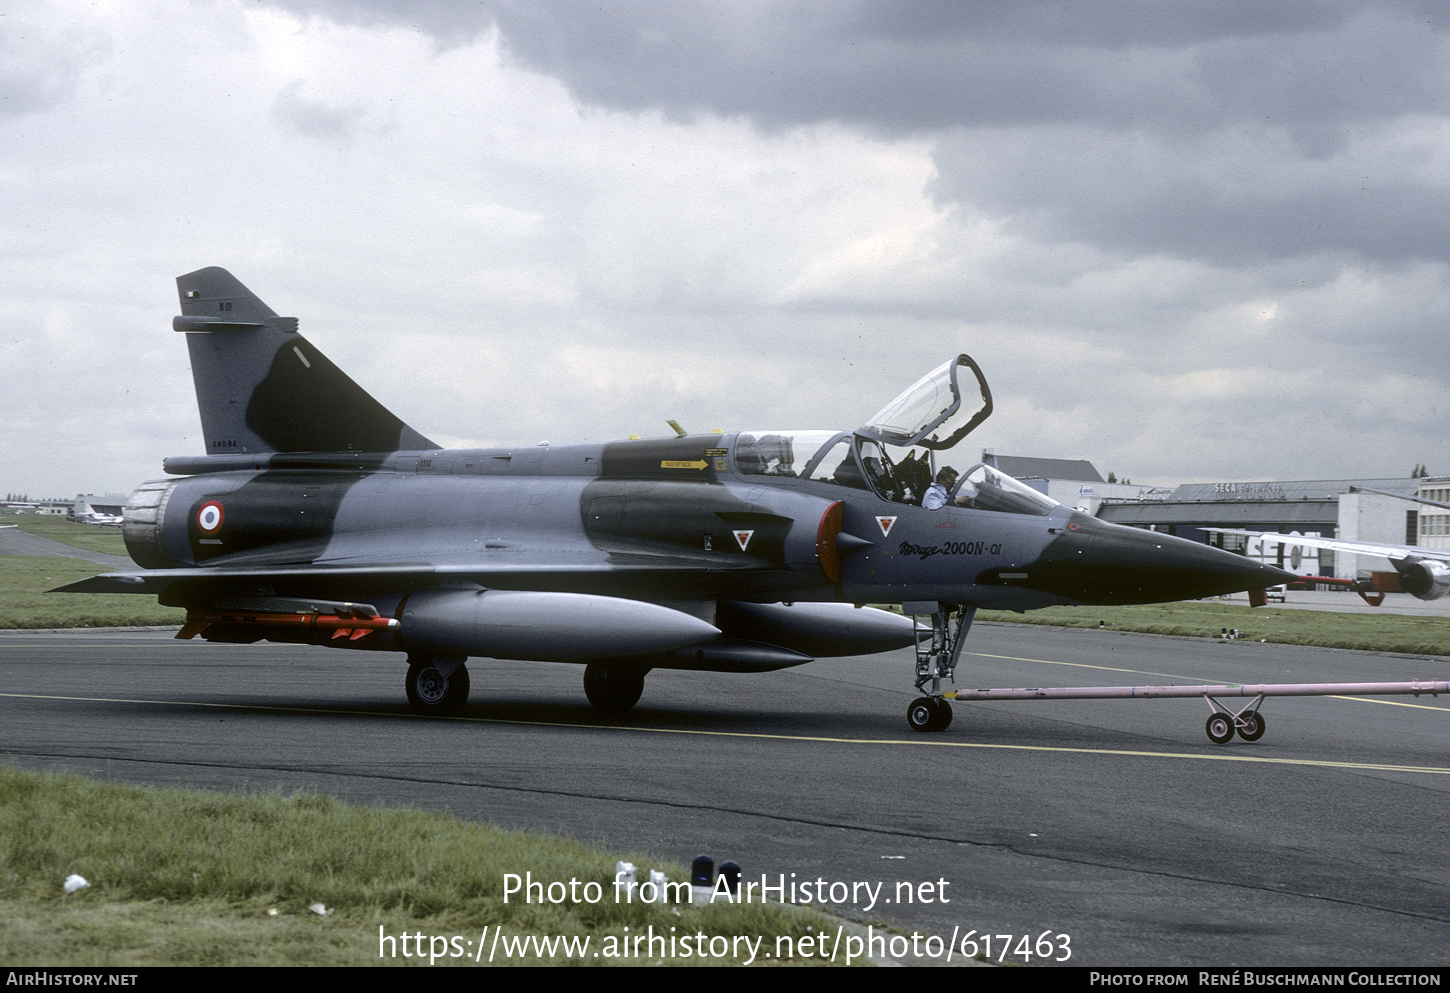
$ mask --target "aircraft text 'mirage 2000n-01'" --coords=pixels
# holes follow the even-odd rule
[[[124,512],[123,539],[139,570],[100,576],[62,588],[71,592],[148,592],[188,612],[181,636],[227,642],[280,641],[407,653],[407,698],[422,712],[444,712],[461,706],[468,692],[467,657],[584,663],[585,694],[599,708],[624,711],[638,701],[646,672],[657,667],[755,673],[803,664],[816,657],[874,653],[917,644],[916,685],[923,695],[907,711],[916,730],[941,730],[952,717],[941,683],[952,676],[976,608],[1027,610],[1058,604],[1128,604],[1197,598],[1278,584],[1293,575],[1206,545],[1099,521],[1055,502],[985,464],[951,478],[936,463],[991,413],[990,391],[975,361],[962,354],[933,370],[858,429],[843,431],[750,431],[574,445],[442,450],[368,395],[299,333],[296,319],[279,317],[223,268],[205,268],[178,278],[182,313],[172,325],[186,335],[208,454],[166,459],[171,478],[146,483],[131,495]],[[903,616],[854,604],[902,604]]]

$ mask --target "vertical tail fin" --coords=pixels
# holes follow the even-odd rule
[[[201,420],[208,454],[275,452],[387,451],[438,447],[380,404],[298,333],[297,318],[280,317],[223,268],[208,267],[177,278],[182,314],[173,321],[174,330],[186,333]]]

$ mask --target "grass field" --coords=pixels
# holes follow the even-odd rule
[[[356,807],[316,794],[241,796],[120,786],[74,777],[28,773],[0,766],[0,960],[9,965],[427,965],[430,950],[441,953],[435,964],[473,965],[481,935],[502,962],[491,939],[497,928],[506,948],[519,937],[588,939],[587,949],[543,954],[534,942],[506,958],[506,964],[650,964],[649,955],[620,957],[621,938],[644,934],[763,937],[757,959],[782,964],[823,962],[813,951],[814,936],[835,932],[835,921],[812,912],[771,905],[670,906],[614,900],[613,871],[619,857],[636,863],[641,880],[655,867],[674,880],[689,879],[683,868],[643,857],[594,851],[566,839],[502,830],[424,811]],[[547,881],[579,880],[578,900],[525,903],[519,893],[504,899],[507,872]],[[792,953],[804,938],[812,952],[782,963],[775,957],[777,935],[790,936]],[[380,942],[380,936],[423,935],[423,958],[402,955],[418,945]],[[705,963],[740,964],[748,954],[739,942],[714,942],[715,948],[733,944],[740,956],[706,957]],[[67,895],[61,883],[74,872],[91,886]],[[702,964],[700,955],[683,956],[678,947],[665,964]],[[597,881],[601,898],[588,903],[582,884]]]
[[[1224,628],[1238,629],[1241,638],[1272,642],[1371,651],[1400,652],[1414,654],[1450,655],[1450,618],[1367,613],[1352,613],[1246,606],[1206,601],[1111,607],[1052,607],[1021,614],[998,611],[979,611],[978,620],[1088,628],[1105,627],[1114,630],[1196,637],[1217,637]]]
[[[90,577],[106,570],[98,565],[83,560],[50,556],[22,556],[0,555],[0,628],[51,628],[174,625],[181,625],[186,617],[183,610],[158,606],[154,596],[125,594],[50,594],[45,592],[61,585]]]
[[[84,560],[51,556],[24,556],[0,555],[0,629],[181,625],[185,611],[157,606],[154,595],[47,594],[47,590],[107,571],[104,567]],[[28,515],[4,515],[0,523],[18,525],[23,531],[86,550],[128,557],[119,529],[82,524],[54,516]]]
[[[77,523],[61,517],[29,514],[16,515],[10,514],[0,517],[0,524],[15,525],[23,531],[86,550],[128,557],[119,528]]]

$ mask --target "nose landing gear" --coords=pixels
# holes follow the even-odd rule
[[[927,601],[902,603],[902,612],[912,617],[916,632],[915,688],[929,694],[913,701],[907,710],[908,725],[916,732],[938,732],[946,729],[952,721],[952,708],[942,694],[941,682],[943,678],[954,681],[954,671],[959,659],[963,640],[969,631],[976,612],[976,607]],[[953,612],[958,613],[953,623]]]

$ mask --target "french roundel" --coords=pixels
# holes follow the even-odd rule
[[[200,531],[204,534],[211,535],[216,533],[221,528],[224,518],[224,509],[221,503],[213,500],[205,503],[199,508],[196,517],[196,522]]]

